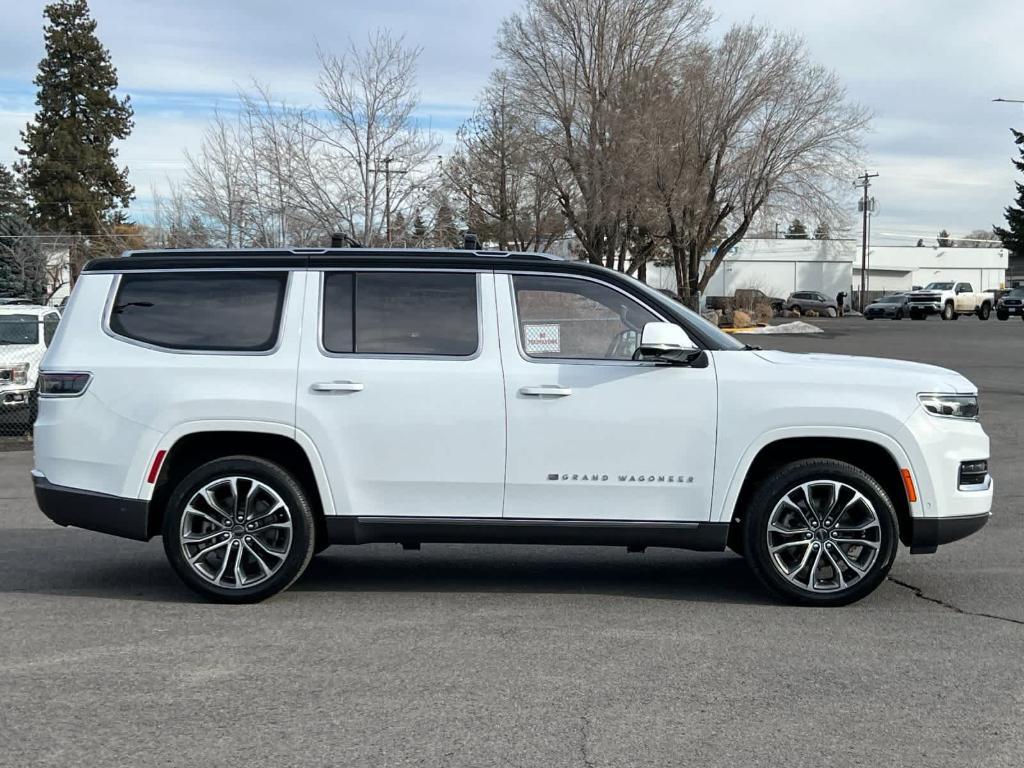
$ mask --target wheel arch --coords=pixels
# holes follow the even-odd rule
[[[192,471],[203,464],[214,459],[237,455],[252,456],[274,462],[290,472],[307,491],[316,522],[318,537],[325,534],[325,515],[333,514],[334,508],[320,458],[312,445],[302,445],[300,434],[293,436],[271,431],[258,431],[247,429],[219,429],[199,428],[179,435],[160,449],[165,451],[152,491],[149,504],[148,530],[152,533],[161,532],[166,504],[178,483]]]
[[[740,529],[746,508],[760,481],[782,466],[801,459],[820,458],[844,461],[863,470],[881,485],[892,502],[897,516],[901,541],[909,546],[912,524],[912,513],[901,474],[901,466],[909,466],[882,444],[863,437],[836,436],[796,436],[778,438],[761,446],[749,462],[743,476],[743,481],[733,503],[729,505],[730,543]]]

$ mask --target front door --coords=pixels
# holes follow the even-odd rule
[[[517,518],[682,521],[709,520],[716,440],[717,391],[713,359],[703,368],[675,367],[631,360],[644,324],[665,319],[612,285],[584,277],[529,274],[495,275],[508,417],[507,467],[504,517]]]
[[[505,461],[505,410],[492,273],[360,270],[319,272],[307,291],[304,328],[317,330],[303,336],[298,384],[296,425],[317,446],[324,464],[337,514],[368,516],[501,517]]]

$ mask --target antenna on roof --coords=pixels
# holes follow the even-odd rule
[[[346,233],[342,232],[334,232],[331,236],[331,248],[338,248],[351,247],[360,248],[363,246],[360,243]]]
[[[464,232],[464,237],[463,250],[481,250],[481,246],[479,238],[475,233],[468,231]]]

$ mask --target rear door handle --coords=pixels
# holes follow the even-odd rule
[[[350,381],[332,381],[330,382],[320,382],[312,384],[310,389],[314,392],[322,392],[326,393],[337,392],[358,392],[364,390],[364,384]]]
[[[536,397],[566,397],[572,395],[572,389],[558,386],[559,385],[544,385],[542,386],[532,386],[522,387],[519,391],[520,395]]]

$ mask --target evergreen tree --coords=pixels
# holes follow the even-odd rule
[[[422,246],[427,236],[427,228],[420,210],[416,209],[414,216],[412,227],[412,236],[415,245]]]
[[[1015,182],[1017,195],[1013,204],[1005,209],[1006,228],[994,227],[994,233],[1011,253],[1018,258],[1024,258],[1024,183]],[[1015,167],[1024,174],[1024,133],[1011,129],[1015,143],[1019,148],[1021,157],[1017,160],[1012,161]]]
[[[119,99],[114,93],[119,81],[109,55],[96,36],[96,22],[91,18],[86,0],[60,0],[47,5],[44,12],[49,22],[44,30],[45,54],[34,82],[38,89],[36,100],[38,110],[21,135],[24,147],[17,150],[24,159],[15,165],[32,200],[37,224],[54,232],[85,235],[95,234],[117,209],[128,206],[135,190],[128,182],[128,168],[117,168],[114,141],[127,138],[133,126],[130,98]],[[83,253],[72,254],[72,265],[79,266]]]
[[[830,231],[827,225],[823,223],[819,223],[816,228],[814,234],[814,238],[818,240],[825,240],[830,239]]]
[[[785,234],[785,239],[808,239],[808,232],[806,226],[798,219],[794,219],[791,223]]]
[[[938,246],[943,248],[947,248],[952,247],[952,242],[951,237],[949,233],[946,229],[942,229],[938,235],[937,240]]]
[[[442,201],[438,207],[431,236],[432,245],[436,247],[452,248],[458,246],[458,232],[454,220],[454,213],[447,201]]]
[[[24,288],[16,257],[21,244],[18,235],[27,234],[29,211],[23,191],[13,173],[0,163],[0,296],[13,296],[21,294]]]
[[[923,238],[919,238],[917,242],[916,247],[924,247],[924,242]]]

